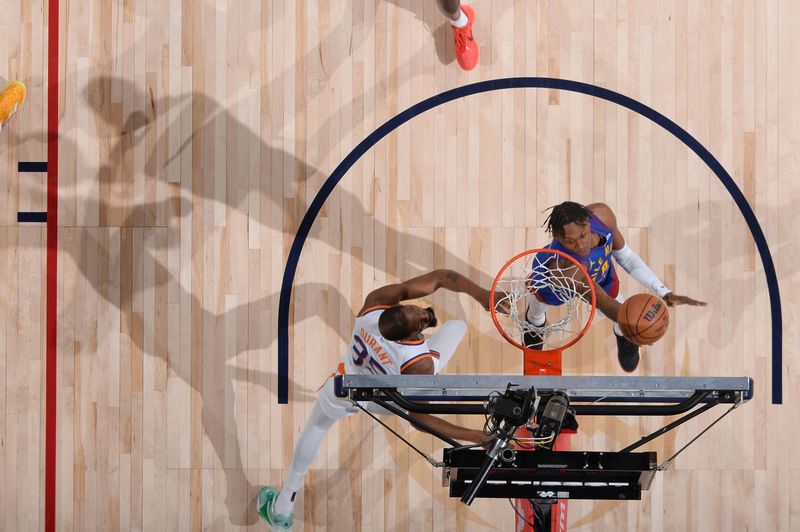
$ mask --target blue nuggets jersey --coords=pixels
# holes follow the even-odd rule
[[[613,298],[617,296],[619,288],[619,282],[611,256],[612,252],[613,239],[611,231],[595,214],[590,211],[590,231],[600,236],[600,244],[592,249],[587,257],[582,258],[566,250],[557,240],[553,240],[546,248],[560,251],[565,253],[581,263],[586,269],[590,276],[607,294]],[[538,300],[551,305],[561,305],[564,301],[559,298],[548,289],[541,289],[536,292]]]

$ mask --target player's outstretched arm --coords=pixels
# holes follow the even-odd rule
[[[686,296],[675,294],[668,288],[664,284],[651,269],[631,247],[627,245],[623,236],[618,229],[616,218],[611,208],[601,202],[586,206],[611,229],[613,241],[613,256],[615,260],[628,274],[662,298],[670,307],[677,305],[705,306],[706,303]]]
[[[459,426],[433,415],[420,413],[408,413],[412,418],[430,427],[438,432],[456,440],[477,443],[482,443],[490,438],[481,431]],[[412,365],[402,372],[404,374],[434,375],[434,366],[431,359],[425,359]]]
[[[483,443],[491,439],[480,430],[471,429],[453,424],[439,417],[433,415],[420,413],[408,413],[413,419],[430,427],[437,432],[458,441],[476,443]]]
[[[452,270],[441,269],[432,271],[404,282],[385,286],[375,290],[368,295],[363,306],[367,308],[380,305],[396,305],[403,301],[428,296],[440,288],[468,294],[481,304],[488,311],[490,292],[462,275]]]

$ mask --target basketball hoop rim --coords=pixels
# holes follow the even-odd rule
[[[541,354],[560,353],[567,349],[576,343],[584,336],[592,322],[595,315],[597,303],[595,284],[591,279],[587,270],[579,261],[570,255],[559,250],[542,248],[537,248],[524,251],[519,253],[507,261],[498,272],[493,282],[490,293],[490,312],[494,325],[503,337],[510,343],[525,352],[533,351],[531,349],[524,346],[509,335],[501,325],[498,320],[495,308],[495,298],[496,288],[504,273],[515,261],[524,256],[540,252],[556,254],[570,261],[578,267],[586,279],[590,280],[589,286],[591,294],[591,310],[585,325],[578,335],[566,344],[554,349],[546,349],[538,350],[534,351]]]

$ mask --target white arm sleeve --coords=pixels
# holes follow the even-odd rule
[[[656,275],[630,247],[627,242],[622,249],[612,251],[615,260],[623,269],[635,279],[655,293],[660,297],[662,297],[671,292]]]

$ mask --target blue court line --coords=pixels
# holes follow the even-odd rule
[[[782,404],[782,315],[778,283],[773,261],[763,232],[753,211],[742,192],[725,169],[707,149],[689,133],[665,116],[640,102],[614,91],[586,83],[565,79],[538,77],[514,77],[479,82],[452,89],[419,102],[384,123],[355,147],[335,169],[322,186],[302,219],[288,256],[281,287],[278,316],[278,404],[288,404],[289,314],[293,281],[305,241],[315,220],[328,197],[344,175],[368,150],[387,135],[409,120],[433,108],[456,99],[480,93],[513,88],[541,88],[562,90],[584,94],[602,99],[627,108],[659,125],[681,141],[706,163],[726,188],[742,213],[756,243],[765,273],[770,301],[772,332],[772,404]]]
[[[40,222],[47,223],[47,212],[45,211],[37,212],[39,211],[29,212],[22,211],[17,213],[17,223],[36,223]]]
[[[17,223],[47,223],[47,211],[21,211],[17,213]],[[47,161],[18,161],[18,173],[47,173]]]
[[[23,173],[35,173],[33,172],[46,173],[47,171],[47,161],[18,161],[18,172]]]

